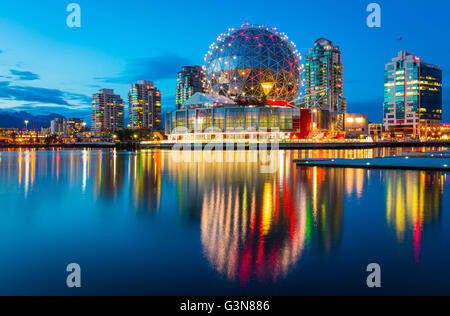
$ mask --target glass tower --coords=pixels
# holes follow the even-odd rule
[[[314,46],[307,55],[305,64],[306,74],[305,93],[308,97],[306,99],[306,104],[309,108],[316,107],[325,112],[329,112],[331,120],[327,125],[327,129],[335,129],[341,131],[343,130],[343,118],[347,107],[346,100],[343,93],[343,66],[339,47],[333,45],[331,41],[321,38],[315,42]],[[317,92],[324,91],[321,93]]]
[[[207,83],[205,71],[199,66],[184,66],[178,74],[177,78],[176,101],[177,109],[180,109],[182,104],[186,101],[196,93],[207,93]]]
[[[442,70],[437,66],[428,64],[424,62],[418,57],[404,51],[401,51],[396,58],[393,58],[391,62],[387,63],[385,67],[384,84],[384,103],[383,108],[384,126],[385,130],[393,132],[399,132],[406,135],[420,136],[422,128],[426,129],[434,125],[438,125],[442,119]]]
[[[135,129],[146,129],[152,131],[159,131],[161,128],[161,92],[155,87],[153,82],[149,81],[138,81],[138,83],[131,84],[129,95],[129,120],[130,128]]]
[[[92,100],[92,130],[97,136],[106,135],[124,128],[124,102],[120,96],[121,95],[114,94],[114,90],[108,89],[103,89],[98,93],[94,94]]]

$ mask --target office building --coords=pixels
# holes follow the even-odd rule
[[[385,130],[401,136],[407,135],[416,137],[423,136],[429,128],[439,125],[442,118],[442,70],[437,66],[426,63],[416,56],[401,50],[396,58],[385,65],[384,88],[383,123]]]

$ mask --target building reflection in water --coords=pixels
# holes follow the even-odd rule
[[[291,157],[283,155],[279,159],[284,167],[276,174],[258,174],[258,164],[237,166],[233,165],[226,165],[224,181],[216,181],[210,186],[206,187],[203,196],[201,211],[201,237],[204,253],[212,266],[221,274],[232,280],[238,279],[242,284],[247,284],[253,278],[263,281],[268,280],[276,281],[281,277],[285,277],[298,261],[305,247],[307,231],[307,223],[306,200],[300,197],[306,194],[296,189]],[[220,170],[219,166],[212,166],[209,171]],[[248,152],[244,155],[253,155]]]
[[[39,167],[36,157],[36,150],[30,150],[24,151],[20,150],[12,155],[6,151],[0,152],[0,174],[3,180],[9,185],[15,180],[17,180],[18,189],[23,191],[24,198],[27,198],[34,188],[37,175],[37,169],[44,170],[45,166],[43,166],[41,161]]]
[[[315,168],[300,168],[297,173],[299,176],[299,183],[305,192],[302,197],[307,203],[307,209],[311,214],[313,227],[308,231],[311,231],[311,239],[317,248],[328,254],[333,248],[340,241],[342,230],[344,195],[345,173],[345,169],[327,169],[313,167]]]
[[[233,281],[238,280],[242,284],[246,284],[254,280],[275,282],[286,276],[297,264],[306,247],[311,244],[327,253],[340,241],[342,229],[344,195],[346,175],[344,169],[297,168],[293,161],[296,152],[276,152],[272,158],[277,163],[278,171],[266,174],[262,173],[257,154],[247,151],[233,153],[234,157],[227,162],[226,153],[213,153],[209,163],[197,162],[193,156],[178,163],[170,162],[168,166],[170,174],[177,183],[180,216],[190,221],[201,219],[201,238],[205,256],[216,271]]]
[[[159,211],[161,202],[161,193],[163,170],[163,165],[164,167],[161,151],[154,151],[150,152],[145,152],[133,153],[128,155],[128,167],[129,189],[134,205],[135,210],[144,210],[147,212],[155,212]]]
[[[416,263],[420,261],[422,235],[426,227],[430,227],[441,220],[442,206],[442,200],[444,181],[444,176],[442,173],[421,171],[388,171],[384,171],[384,176],[386,195],[386,202],[387,222],[389,227],[395,230],[398,242],[402,243],[408,238],[413,240],[414,256]]]
[[[30,150],[14,152],[0,151],[0,181],[9,185],[15,181],[26,200],[41,183],[78,188],[86,195],[91,193],[95,201],[116,201],[120,199],[134,211],[159,212],[163,200],[173,200],[179,216],[185,223],[194,224],[200,223],[203,252],[212,267],[220,274],[231,280],[246,284],[253,280],[275,282],[287,276],[297,265],[306,250],[328,254],[338,249],[342,239],[344,208],[344,199],[356,197],[359,201],[364,198],[364,193],[372,184],[372,178],[378,184],[382,180],[385,190],[386,209],[387,225],[394,230],[399,243],[412,241],[416,262],[420,259],[422,235],[428,226],[440,222],[444,179],[441,173],[410,171],[372,171],[357,169],[297,168],[292,159],[301,158],[354,158],[373,157],[396,154],[399,150],[385,149],[340,151],[336,150],[284,151],[270,153],[276,172],[272,173],[262,173],[262,167],[266,166],[257,153],[250,151],[216,152],[201,153],[195,152],[185,153],[183,159],[177,160],[179,153],[168,151],[153,151],[127,152],[90,150],[76,151],[55,150],[47,152]],[[166,207],[165,212],[173,211]]]
[[[118,194],[123,191],[125,178],[125,156],[121,153],[119,153],[115,150],[111,151],[101,152],[92,157],[93,185],[94,198],[100,197],[103,199],[113,199],[117,198]]]
[[[132,204],[129,206],[138,211],[145,211],[149,212],[158,211],[160,207],[162,179],[162,159],[160,151],[131,153],[127,152],[119,152],[115,151],[102,152],[90,158],[83,156],[83,166],[92,160],[93,180],[93,184],[94,198],[100,197],[103,199],[117,199],[119,195],[124,194],[125,186],[129,191]],[[85,177],[83,173],[83,185],[84,187]]]

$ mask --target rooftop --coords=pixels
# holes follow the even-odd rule
[[[195,93],[192,97],[182,104],[182,107],[189,107],[204,104],[209,104],[225,106],[230,105],[236,105],[236,103],[232,100],[224,96],[212,94],[200,93]]]

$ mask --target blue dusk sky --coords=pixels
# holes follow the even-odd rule
[[[381,123],[382,115],[384,65],[401,50],[409,51],[430,63],[439,65],[444,70],[444,120],[450,121],[450,43],[447,33],[450,29],[450,2],[446,0],[378,0],[366,1],[358,0],[344,1],[328,0],[314,1],[290,0],[268,1],[264,0],[190,1],[162,1],[140,0],[117,1],[95,0],[23,0],[21,1],[0,1],[0,109],[25,110],[34,114],[59,113],[68,116],[90,117],[90,98],[99,88],[113,88],[126,102],[129,83],[141,79],[152,80],[163,93],[163,112],[174,109],[175,99],[176,75],[182,65],[203,64],[204,55],[219,34],[245,23],[261,24],[276,27],[296,43],[304,57],[317,38],[326,37],[342,49],[344,67],[344,94],[348,101],[348,112],[367,112],[371,121]],[[382,28],[368,28],[366,6],[372,2],[380,3],[382,10]],[[74,1],[81,6],[82,28],[68,28],[66,6]]]

